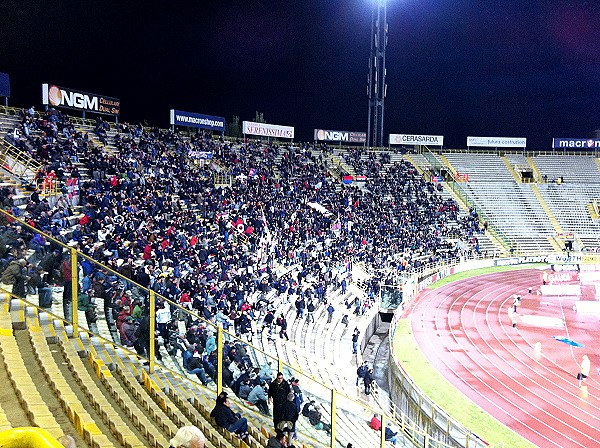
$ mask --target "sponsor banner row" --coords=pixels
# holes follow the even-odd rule
[[[366,143],[366,132],[339,131],[318,129],[314,129],[314,141],[334,141],[354,143]]]
[[[549,261],[547,256],[525,256],[523,257],[515,257],[496,259],[494,264],[497,266],[506,266],[523,264],[532,263],[545,263]]]
[[[469,136],[467,139],[467,147],[475,146],[480,147],[519,147],[526,148],[526,138],[508,137],[478,137]]]
[[[200,128],[224,132],[225,128],[225,118],[221,117],[199,114],[200,113],[188,112],[171,109],[170,112],[170,124],[175,125]]]
[[[443,136],[429,135],[398,134],[389,134],[389,145],[422,145],[439,146],[443,146],[444,138]]]
[[[294,127],[269,124],[246,121],[242,121],[242,132],[245,134],[255,135],[280,138],[293,139],[294,137]]]
[[[10,97],[10,79],[8,74],[0,72],[0,97],[6,97],[6,98]]]
[[[600,254],[583,254],[579,253],[575,254],[571,253],[565,254],[554,254],[548,256],[548,263],[567,264],[600,264]]]
[[[554,149],[558,149],[562,148],[567,149],[593,149],[600,148],[600,139],[569,138],[553,138],[553,142],[552,146]]]
[[[120,115],[120,99],[85,92],[50,84],[42,84],[42,104],[56,107],[60,107],[109,115]]]
[[[504,258],[495,260],[496,267],[497,266],[515,265],[529,263],[546,263],[554,265],[554,269],[557,270],[557,265],[600,264],[600,254],[583,254],[579,253],[575,254],[571,253],[569,254],[553,254],[542,256],[529,256]],[[571,268],[565,268],[562,270],[571,270]]]

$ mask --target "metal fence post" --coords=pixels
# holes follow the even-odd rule
[[[78,337],[78,288],[78,279],[77,256],[77,252],[75,248],[71,248],[71,309],[73,328],[73,337]],[[64,316],[66,318],[68,317]]]
[[[331,448],[335,448],[337,415],[336,417],[337,407],[337,393],[335,389],[331,389],[331,439],[330,444]]]
[[[155,291],[150,290],[149,295],[149,313],[150,317],[149,324],[149,344],[149,372],[151,375],[154,371],[155,363],[155,352],[156,348],[155,343]]]
[[[223,360],[223,328],[221,323],[217,327],[217,365],[218,363],[217,370],[217,394],[220,394],[223,390],[223,383],[222,379],[223,377],[223,373],[222,369],[224,369]]]
[[[380,448],[385,448],[385,444],[386,440],[385,439],[385,429],[387,424],[387,420],[384,414],[381,414],[381,420],[380,418],[381,424],[380,443]]]

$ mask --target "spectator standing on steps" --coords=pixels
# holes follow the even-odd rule
[[[367,361],[364,361],[362,365],[360,365],[357,369],[357,375],[356,386],[358,386],[360,380],[364,380],[366,374],[368,370],[368,368]]]
[[[275,380],[271,382],[268,392],[269,404],[272,404],[273,410],[273,421],[274,429],[277,429],[277,426],[282,419],[283,409],[287,399],[287,397],[291,390],[289,383],[283,378],[283,372],[278,372]]]
[[[303,318],[306,305],[305,299],[302,296],[298,296],[298,297],[295,302],[295,306],[297,311],[297,319],[301,319]]]
[[[357,354],[358,343],[358,339],[360,332],[358,329],[359,328],[355,328],[353,332],[352,339],[353,354]]]
[[[366,395],[370,395],[372,388],[372,384],[374,380],[373,377],[373,369],[369,368],[366,373],[364,378],[365,392]]]
[[[312,299],[310,299],[307,306],[308,315],[307,316],[307,323],[314,322],[314,315],[315,307],[313,302]]]
[[[287,429],[293,434],[293,439],[297,438],[296,431],[296,423],[298,419],[299,413],[295,401],[295,396],[294,392],[289,392],[287,397],[287,401],[284,403],[281,416],[281,420],[279,424],[277,429],[286,430],[282,427],[285,423],[288,425]],[[291,428],[289,425],[291,424]]]
[[[293,392],[295,397],[294,400],[295,401],[298,412],[300,413],[301,409],[301,406],[304,401],[303,394],[299,386],[299,379],[297,378],[293,378],[290,380],[292,391]]]
[[[281,340],[285,337],[286,340],[289,341],[289,338],[287,334],[287,325],[288,327],[287,321],[283,313],[281,313],[280,317],[277,319],[276,324],[280,327],[279,336]]]
[[[331,323],[332,319],[333,311],[334,313],[334,308],[330,302],[327,307],[326,310],[328,314],[328,318],[327,323]]]

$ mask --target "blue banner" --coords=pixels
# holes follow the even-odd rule
[[[9,75],[5,73],[0,72],[0,97],[10,97],[10,82]]]
[[[581,149],[585,150],[590,149],[600,148],[600,139],[594,139],[572,138],[553,138],[553,149]]]
[[[213,158],[213,154],[212,152],[202,151],[190,150],[187,155],[191,158],[207,160],[211,160]]]
[[[225,118],[200,114],[191,112],[187,112],[171,109],[170,112],[170,124],[189,127],[194,127],[224,132],[225,128]]]

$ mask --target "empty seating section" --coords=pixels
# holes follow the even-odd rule
[[[168,439],[174,436],[179,426],[194,424],[202,430],[207,437],[206,448],[257,448],[265,446],[267,441],[261,429],[262,424],[269,426],[268,420],[256,421],[258,429],[252,428],[248,444],[219,429],[211,420],[209,415],[214,399],[214,392],[199,387],[193,382],[180,383],[177,388],[172,385],[173,376],[159,370],[150,377],[139,365],[138,357],[115,347],[109,343],[99,343],[97,338],[90,338],[85,331],[81,333],[82,338],[69,338],[62,322],[49,318],[47,313],[41,312],[38,320],[36,308],[28,307],[26,311],[25,326],[34,350],[35,357],[49,384],[75,427],[90,447],[99,448],[116,446],[99,430],[97,423],[73,390],[74,386],[80,388],[97,416],[111,432],[120,445],[127,448],[146,447],[169,447]],[[43,427],[56,437],[61,436],[64,432],[43,403],[36,399],[36,389],[22,364],[12,331],[13,324],[6,303],[0,315],[0,348],[11,377],[33,423]],[[73,378],[66,378],[51,353],[49,342],[57,344]],[[11,427],[5,415],[0,412],[0,428],[7,429]],[[119,410],[115,410],[114,404],[108,401],[107,395],[119,404]],[[13,308],[19,308],[20,301],[13,300]],[[13,312],[13,316],[17,316],[19,327],[22,323],[18,317],[22,314]],[[104,363],[103,359],[111,360],[111,369]],[[93,379],[89,372],[91,368],[98,379]],[[131,426],[136,428],[138,432],[130,430]],[[137,437],[141,433],[144,439]]]
[[[552,226],[549,216],[535,196],[530,185],[517,183],[504,164],[499,154],[444,153],[443,155],[457,172],[469,175],[469,182],[460,184],[474,202],[485,214],[493,226],[506,234],[520,252],[537,251],[553,251],[553,245],[548,241],[556,236],[556,229]],[[600,172],[593,157],[574,155],[541,155],[531,158],[542,176],[547,176],[549,183],[537,185],[541,195],[564,232],[573,232],[587,249],[595,249],[599,243],[598,233],[600,226],[598,222],[591,219],[588,206],[594,198],[600,198]],[[504,155],[512,166],[525,166],[529,163],[522,153],[508,153]],[[414,160],[423,162],[425,158],[412,156]],[[564,182],[560,185],[555,182],[560,176]]]
[[[553,251],[552,245],[547,241],[547,237],[555,232],[542,207],[533,194],[529,185],[525,184],[518,184],[514,182],[470,182],[462,186],[483,210],[494,226],[503,230],[521,251]]]
[[[482,154],[460,153],[443,153],[444,157],[448,160],[456,172],[468,175],[469,182],[514,182],[514,179],[499,155],[497,154]]]
[[[592,248],[600,247],[600,221],[591,219],[587,206],[591,202],[593,198],[600,198],[600,184],[564,183],[559,185],[554,183],[537,185],[542,196],[554,214],[564,232],[573,232],[576,238],[580,238],[586,248]]]
[[[600,184],[600,173],[593,157],[589,156],[569,155],[540,155],[533,158],[534,162],[541,174],[547,176],[550,183],[561,177],[565,183],[588,184]]]
[[[11,384],[19,398],[20,404],[25,410],[30,421],[34,425],[46,429],[53,436],[58,438],[63,434],[63,430],[44,401],[30,376],[21,356],[17,342],[12,333],[12,327],[10,324],[10,315],[6,307],[2,306],[0,313],[0,320],[2,327],[0,333],[0,348],[2,360],[8,372]]]
[[[523,154],[517,153],[507,153],[504,155],[510,164],[514,167],[516,166],[521,167],[528,166],[528,162],[526,158]]]

